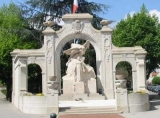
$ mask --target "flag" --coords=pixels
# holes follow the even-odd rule
[[[78,0],[74,0],[73,5],[73,13],[77,13],[76,12],[78,8]]]

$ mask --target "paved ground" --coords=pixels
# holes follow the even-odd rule
[[[102,114],[86,115],[71,115],[59,116],[59,118],[160,118],[160,99],[156,99],[158,100],[153,100],[149,103],[151,103],[151,110],[149,111],[136,113],[132,113],[116,114]],[[0,92],[0,118],[50,118],[50,115],[39,115],[27,114],[23,113],[19,110],[11,103],[5,100],[5,96]]]
[[[91,114],[88,114],[84,115],[63,115],[58,117],[61,118],[124,118],[124,117],[117,114],[95,114],[89,115]]]

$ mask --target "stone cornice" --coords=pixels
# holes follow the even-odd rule
[[[67,14],[62,17],[63,21],[68,21],[80,19],[78,20],[87,20],[91,21],[93,18],[93,16],[87,13],[83,14],[75,13],[77,14]]]

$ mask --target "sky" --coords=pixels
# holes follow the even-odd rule
[[[146,7],[150,14],[156,14],[160,21],[160,0],[89,0],[87,1],[93,2],[105,4],[110,6],[110,7],[106,13],[101,15],[104,19],[116,21],[115,22],[113,25],[114,25],[122,19],[126,18],[127,14],[131,14],[131,15],[138,12],[143,4],[145,4]],[[0,1],[0,6],[2,6],[4,4],[9,4],[11,1],[17,3],[17,1],[22,2],[26,1],[24,0],[0,0],[1,2]]]

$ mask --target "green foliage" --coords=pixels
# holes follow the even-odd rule
[[[26,3],[27,4],[21,4],[22,11],[21,11],[28,20],[29,24],[30,22],[30,27],[34,29],[36,28],[40,32],[46,27],[43,26],[43,22],[46,21],[47,18],[51,18],[49,20],[57,19],[61,19],[62,16],[69,13],[72,13],[72,10],[73,0],[31,0],[27,0]],[[93,15],[92,25],[97,29],[101,29],[100,21],[103,19],[98,15],[104,13],[108,11],[109,6],[104,4],[94,3],[96,2],[90,2],[87,0],[78,0],[79,7],[78,9],[78,13],[88,13],[92,15]],[[93,47],[91,46],[90,50],[87,51],[85,55],[86,58],[85,61],[88,64],[93,65],[93,66],[96,71],[96,63],[95,59],[96,57],[95,52]],[[69,57],[68,56],[61,53],[61,74],[63,77],[66,73],[66,63]],[[43,43],[42,35],[43,34],[39,33],[40,34],[35,36],[35,37],[40,39],[40,41],[38,41],[42,44]],[[71,41],[67,43],[63,49],[62,52],[70,47],[71,43]],[[62,26],[54,25],[52,28],[55,30],[59,30],[61,27]]]
[[[26,3],[27,4],[21,4],[22,12],[24,15],[25,13],[25,18],[26,16],[34,29],[35,24],[37,29],[42,30],[44,29],[43,24],[44,20],[45,22],[47,18],[51,18],[49,19],[52,20],[56,18],[60,18],[65,14],[72,13],[72,10],[73,0],[48,0],[27,0]],[[107,11],[109,7],[108,5],[92,2],[90,2],[86,0],[79,0],[78,3],[79,4],[78,13],[89,13],[93,15],[94,17],[92,23],[95,28],[100,29],[101,25],[100,26],[100,21],[103,19],[99,17],[99,14],[103,14]],[[56,25],[53,27],[56,31],[57,30],[62,27]]]
[[[156,76],[155,76],[152,81],[152,84],[155,85],[160,85],[160,77]]]
[[[147,76],[149,76],[149,73],[153,71],[158,66],[160,54],[160,25],[158,21],[158,18],[154,16],[150,16],[147,10],[144,5],[143,5],[140,11],[132,16],[128,15],[126,19],[121,20],[117,25],[113,32],[113,43],[115,46],[122,47],[143,46],[142,47],[148,52],[146,57],[147,67]]]
[[[116,75],[123,75],[125,80],[127,80],[126,86],[128,90],[133,90],[133,87],[132,84],[133,86],[132,82],[133,84],[132,79],[132,66],[130,65],[131,64],[126,61],[122,61],[120,62],[116,65]]]
[[[35,64],[31,64],[29,65],[28,66],[28,76],[29,74],[28,79],[28,92],[35,93],[42,93],[42,73],[41,75],[42,71],[39,65]]]
[[[132,77],[132,68],[130,64],[126,61],[121,61],[123,62],[119,62],[116,66],[116,74],[120,74],[124,75],[126,80],[130,80]]]
[[[10,54],[13,50],[17,48],[22,49],[37,47],[38,46],[36,42],[27,40],[22,38],[19,32],[23,30],[23,25],[22,27],[23,22],[22,18],[20,16],[20,9],[14,4],[12,3],[8,6],[4,5],[1,9],[0,7],[0,24],[1,22],[0,29],[0,64],[2,68],[0,68],[4,71],[1,71],[0,77],[3,81],[4,76],[11,76],[11,72],[12,58]],[[10,73],[10,74],[6,74],[9,73]]]
[[[5,89],[0,91],[6,96],[6,92],[7,93]]]
[[[10,54],[13,50],[19,48],[19,49],[23,49],[38,48],[38,44],[31,38],[31,33],[25,33],[29,30],[25,29],[25,26],[27,26],[27,23],[21,15],[21,11],[20,11],[19,7],[12,3],[8,5],[9,6],[3,5],[0,9],[0,48],[0,72],[1,70],[0,77],[1,81],[6,84],[7,87],[7,99],[9,95],[8,94],[11,90],[12,76],[12,58]],[[24,35],[25,34],[25,37]]]

